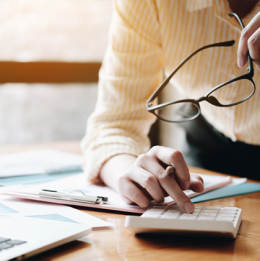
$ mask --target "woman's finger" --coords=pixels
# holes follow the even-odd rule
[[[182,190],[172,175],[168,175],[162,178],[158,178],[161,185],[169,195],[170,196],[174,199],[181,209],[185,212],[190,213],[194,211],[194,206],[193,204],[187,196]]]
[[[141,166],[136,166],[132,168],[131,167],[131,172],[128,176],[129,179],[138,184],[149,193],[150,196],[158,203],[163,202],[165,196],[164,192],[155,175],[154,175]],[[150,159],[146,159],[145,162],[147,163],[152,160]],[[142,160],[143,162],[145,156],[140,156],[143,158]]]
[[[248,50],[249,52],[248,42],[249,38],[257,31],[260,26],[260,13],[258,13],[243,30],[242,30],[238,46],[237,55],[237,63],[240,68],[242,68],[246,63],[248,59]],[[251,51],[250,54],[251,56]]]
[[[251,36],[248,40],[248,45],[249,53],[251,57],[259,70],[260,68],[260,28],[258,28]]]
[[[190,179],[190,173],[183,157],[181,153],[173,149],[157,146],[156,146],[147,153],[139,156],[132,166],[123,177],[120,178],[120,189],[122,196],[129,199],[142,207],[147,207],[150,203],[150,196],[157,202],[162,202],[166,193],[174,199],[183,211],[189,213],[194,210],[194,205],[182,190],[190,188],[197,192],[203,192],[203,182],[202,178],[196,175],[192,175],[192,179]]]
[[[177,178],[177,181],[183,190],[188,189],[190,186],[190,175],[189,170],[183,156],[181,152],[178,151],[173,149],[160,146],[156,146],[148,152],[153,158],[155,160],[158,162],[158,160],[162,162],[167,165],[173,166],[175,169],[175,174]],[[161,172],[163,172],[164,171],[159,169],[155,171],[157,175]]]
[[[199,175],[195,174],[191,174],[190,183],[190,189],[195,192],[203,192],[204,190],[204,184],[203,180]]]
[[[148,153],[143,155],[137,159],[136,164],[154,175],[163,189],[167,192],[167,194],[171,196],[183,210],[185,212],[191,212],[194,210],[194,206],[190,200],[183,191],[176,180],[176,175],[174,175],[171,172],[167,173],[166,169],[163,168],[159,161],[163,162],[169,165],[172,160],[172,155],[176,151],[163,147],[158,147],[154,149],[152,153]],[[136,175],[135,180],[138,184],[142,184],[142,175]],[[179,166],[179,161],[173,160],[175,166],[176,164],[175,171]],[[188,177],[185,177],[189,182],[189,173],[183,173]],[[181,172],[184,168],[179,168],[181,169],[180,174]],[[183,181],[184,177],[181,177]]]
[[[137,204],[141,207],[148,207],[151,201],[148,196],[143,193],[141,189],[137,186],[130,180],[124,177],[121,177],[119,180],[119,190],[122,197],[127,200],[128,199]]]

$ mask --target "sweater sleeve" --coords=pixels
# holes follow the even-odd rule
[[[112,157],[119,154],[130,154],[136,156],[146,152],[150,146],[148,135],[150,128],[156,117],[146,111],[146,102],[155,89],[158,87],[162,79],[162,56],[160,30],[156,5],[156,1],[125,1],[119,0],[114,2],[113,14],[109,32],[109,42],[99,75],[98,92],[98,97],[95,109],[88,120],[86,134],[81,143],[81,147],[84,155],[84,170],[88,177],[89,181],[93,182],[97,181],[98,174],[103,164]]]

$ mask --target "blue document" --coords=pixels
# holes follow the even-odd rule
[[[78,174],[83,172],[83,170],[79,170],[77,171],[73,171],[61,173],[53,174],[38,174],[32,175],[34,174],[29,175],[19,176],[3,178],[0,178],[0,186],[6,186],[25,185],[34,184],[38,183],[42,183],[52,181],[63,178],[73,175]]]
[[[197,196],[193,198],[191,198],[191,201],[194,203],[200,202],[217,199],[221,198],[228,197],[245,194],[257,192],[260,192],[260,184],[254,183],[244,183],[239,185],[233,186],[229,186],[220,188]]]

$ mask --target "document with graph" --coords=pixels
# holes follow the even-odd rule
[[[124,212],[141,213],[145,212],[146,208],[142,208],[136,205],[129,205],[124,202],[116,191],[102,184],[98,185],[90,184],[87,183],[85,174],[81,173],[55,181],[38,184],[34,185],[22,186],[15,189],[8,188],[0,190],[3,194],[20,198],[66,205],[82,206],[88,208],[94,208]],[[203,193],[226,186],[232,186],[240,184],[246,181],[246,179],[234,178],[227,176],[205,175],[203,173],[202,177],[205,183],[205,188]],[[108,199],[101,204],[91,203],[84,200],[84,195],[87,196],[106,198]],[[193,197],[199,194],[192,191],[188,190],[185,192],[188,197]],[[165,197],[165,204],[173,204],[174,200],[170,197]],[[53,192],[50,196],[46,196],[41,195],[42,190]],[[74,197],[70,198],[72,191]],[[59,196],[54,196],[56,192]]]

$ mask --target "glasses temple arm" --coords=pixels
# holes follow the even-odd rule
[[[152,102],[155,98],[157,98],[159,94],[163,89],[169,82],[170,80],[179,69],[191,58],[196,54],[201,51],[208,48],[215,47],[226,47],[234,45],[235,41],[233,40],[229,41],[223,42],[207,45],[198,49],[192,53],[179,64],[174,70],[162,83],[153,94],[148,101],[148,103]]]

